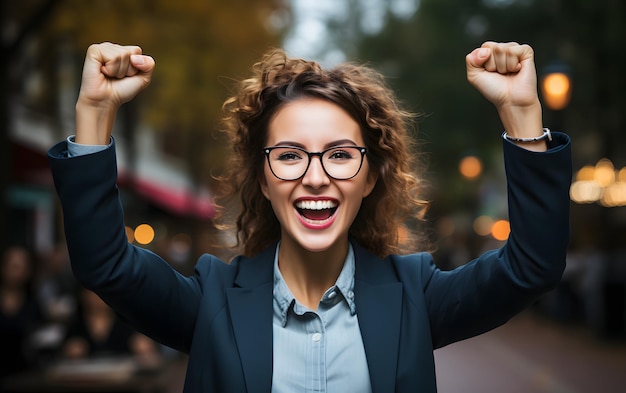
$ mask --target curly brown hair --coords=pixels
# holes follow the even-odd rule
[[[420,198],[424,181],[412,172],[418,162],[410,129],[414,115],[399,107],[398,101],[381,74],[364,65],[345,63],[330,69],[324,69],[316,62],[288,57],[282,50],[273,49],[253,66],[253,76],[238,83],[236,93],[225,101],[223,107],[225,114],[224,121],[233,152],[226,175],[222,179],[225,197],[240,196],[241,210],[236,220],[237,234],[237,246],[243,245],[244,255],[254,255],[280,239],[281,228],[269,202],[261,191],[260,182],[264,175],[264,157],[262,150],[267,140],[268,125],[275,114],[285,104],[303,98],[319,98],[335,104],[344,110],[359,124],[368,152],[366,156],[370,169],[378,174],[378,180],[371,194],[363,200],[362,206],[350,228],[350,236],[371,252],[381,257],[409,249],[403,248],[399,236],[404,222],[410,218],[422,219],[428,204]],[[411,251],[423,246],[412,241]]]

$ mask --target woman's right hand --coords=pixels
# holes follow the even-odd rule
[[[121,105],[131,100],[142,90],[149,85],[155,65],[154,60],[149,56],[143,55],[140,46],[122,46],[110,43],[92,44],[88,49],[84,64],[80,92],[76,107],[76,143],[94,145],[106,145],[110,143],[110,138],[117,111]]]

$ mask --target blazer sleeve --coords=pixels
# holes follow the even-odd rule
[[[529,305],[541,294],[553,288],[559,281],[565,266],[566,252],[570,236],[569,215],[569,189],[572,177],[571,143],[568,135],[554,132],[552,141],[547,152],[531,152],[507,141],[503,141],[505,169],[507,180],[508,206],[511,231],[508,240],[502,248],[488,252],[465,265],[451,271],[442,271],[436,268],[431,258],[422,265],[422,284],[435,348],[485,332],[502,324]]]
[[[167,345],[179,350],[188,351],[193,333],[201,291],[198,276],[184,277],[153,252],[128,244],[124,224],[124,215],[117,186],[117,171],[115,144],[101,152],[68,158],[66,140],[52,147],[48,154],[55,185],[62,207],[65,233],[73,271],[79,282],[96,293],[136,329]]]

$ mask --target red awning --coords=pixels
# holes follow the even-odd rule
[[[215,214],[215,208],[211,199],[207,192],[201,193],[193,193],[190,189],[169,187],[147,179],[137,178],[132,179],[132,188],[136,191],[138,195],[159,207],[173,214],[182,216],[195,217],[202,219],[212,219]],[[130,186],[128,177],[120,174],[119,179],[120,184],[126,186]]]

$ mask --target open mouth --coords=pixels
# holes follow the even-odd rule
[[[327,220],[331,218],[337,209],[338,203],[330,200],[306,201],[302,200],[295,203],[295,207],[300,215],[306,220],[318,222]]]

